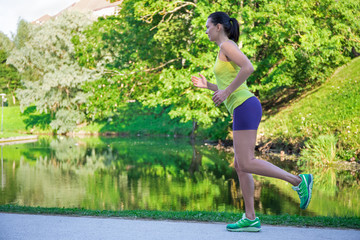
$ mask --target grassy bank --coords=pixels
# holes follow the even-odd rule
[[[2,133],[0,133],[0,139],[10,138],[12,137],[27,136],[27,134],[23,134],[14,132],[5,132],[5,131]]]
[[[326,151],[334,145],[335,147],[333,153],[329,153],[334,159],[349,160],[359,160],[360,154],[360,64],[360,58],[356,58],[336,71],[333,76],[320,86],[304,95],[294,102],[290,102],[286,108],[282,109],[272,109],[275,114],[271,113],[266,114],[262,124],[260,126],[259,132],[262,136],[263,142],[279,143],[286,146],[295,152],[305,145],[308,150],[307,155],[315,157],[322,157],[316,155],[324,155],[323,158],[328,158]]]
[[[187,211],[182,212],[170,211],[159,211],[137,210],[118,211],[102,210],[92,210],[72,208],[54,208],[32,207],[28,207],[13,205],[2,205],[0,208],[0,212],[36,214],[62,215],[77,216],[89,216],[112,217],[140,218],[143,219],[170,220],[193,221],[216,222],[234,222],[240,219],[242,214],[238,213],[222,212]],[[262,224],[294,226],[302,226],[344,228],[360,229],[360,218],[332,217],[309,217],[301,216],[279,215],[280,216],[272,215],[258,215],[262,222]]]
[[[20,108],[18,106],[14,106],[12,107],[4,107],[3,110],[4,117],[3,122],[3,133],[0,133],[0,139],[3,138],[8,138],[13,137],[24,136],[28,135],[24,132],[28,132],[26,129],[26,122],[25,124],[26,118],[23,116],[21,116]]]

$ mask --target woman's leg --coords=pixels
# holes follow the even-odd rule
[[[254,174],[270,177],[281,179],[286,181],[290,183],[294,186],[299,185],[301,181],[300,177],[289,173],[270,163],[266,161],[254,158],[254,152],[256,141],[257,134],[257,130],[238,130],[233,132],[233,137],[234,149],[236,158],[235,159],[238,170],[245,173]]]
[[[244,172],[241,171],[239,167],[237,160],[236,162],[236,157],[235,155],[234,166],[235,168],[238,176],[243,197],[245,204],[245,213],[247,218],[251,220],[255,219],[254,198],[254,182],[252,174]]]

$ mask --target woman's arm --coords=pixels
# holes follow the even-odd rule
[[[201,88],[206,88],[213,91],[217,91],[218,90],[218,86],[207,81],[205,77],[201,74],[199,72],[200,78],[198,77],[192,76],[191,80],[192,80],[194,86]]]
[[[254,72],[254,69],[250,61],[244,53],[238,48],[234,42],[229,41],[227,42],[226,42],[221,45],[221,49],[228,59],[232,61],[236,64],[241,68],[239,72],[234,80],[225,90],[226,91],[230,94],[237,89],[240,85],[244,83],[249,76]]]
[[[235,43],[230,41],[227,41],[222,44],[220,48],[227,58],[232,61],[236,64],[241,68],[236,77],[228,87],[224,90],[219,90],[215,91],[213,98],[214,103],[217,105],[221,104],[224,100],[242,84],[244,83],[254,70],[254,69],[250,61],[246,56],[246,55],[242,53]]]
[[[214,84],[207,82],[207,89],[214,91],[217,91],[218,90],[218,86],[215,84]]]

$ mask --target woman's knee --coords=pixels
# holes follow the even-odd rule
[[[247,166],[248,166],[249,163],[250,162],[243,159],[238,159],[240,158],[236,159],[235,160],[234,167],[238,174],[244,173],[248,173],[249,170]]]
[[[251,173],[251,169],[250,168],[251,164],[251,160],[255,158],[248,158],[240,157],[235,160],[235,166],[236,172],[240,173],[242,172],[247,173]]]

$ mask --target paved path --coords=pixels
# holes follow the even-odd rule
[[[202,240],[236,240],[250,240],[267,239],[286,240],[293,239],[310,240],[333,239],[360,240],[360,231],[356,230],[321,228],[305,228],[274,226],[264,225],[260,233],[233,233],[225,231],[225,223],[210,223],[167,221],[137,220],[118,218],[76,217],[61,216],[35,215],[0,213],[0,240],[24,239],[28,240],[41,239],[74,239],[79,240],[84,239],[88,240],[109,239],[123,239],[130,240],[134,239],[149,240],[193,240],[197,239]]]

